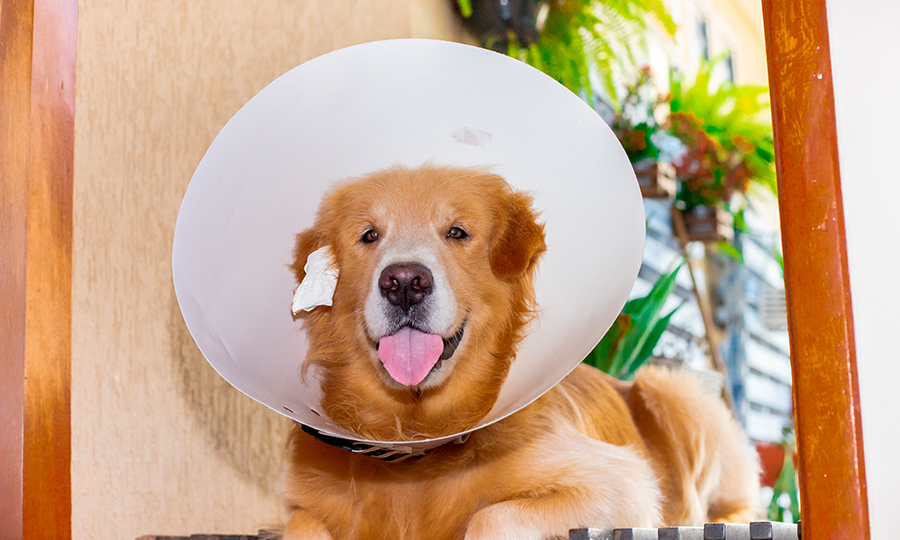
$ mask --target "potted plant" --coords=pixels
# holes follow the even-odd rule
[[[539,35],[548,14],[549,4],[548,0],[457,0],[457,6],[467,28],[485,47],[506,54],[509,50],[511,38],[520,47],[527,47],[538,41]]]
[[[757,446],[762,470],[761,484],[765,486],[771,486],[773,491],[771,499],[766,511],[766,519],[771,521],[797,523],[800,519],[799,488],[795,463],[796,457],[796,440],[791,428],[785,428],[781,442],[777,444],[767,443],[762,443]]]
[[[764,86],[742,85],[726,82],[711,89],[711,75],[716,62],[703,62],[692,85],[686,84],[680,74],[672,72],[669,101],[670,113],[666,128],[685,145],[685,152],[675,163],[678,184],[675,208],[682,216],[689,240],[720,242],[727,239],[731,230],[732,200],[736,194],[746,195],[754,185],[776,192],[774,168],[774,142],[768,110],[767,91]]]
[[[727,206],[735,192],[746,190],[746,171],[738,165],[732,168],[735,157],[726,152],[718,141],[703,130],[701,122],[692,113],[674,112],[669,117],[669,129],[687,148],[675,164],[675,172],[678,182],[673,209],[673,219],[678,230],[679,219],[683,225],[684,233],[689,241],[720,242],[729,240],[731,227]]]
[[[647,66],[640,70],[637,80],[626,87],[626,93],[618,112],[610,124],[631,162],[644,198],[673,198],[675,191],[675,170],[668,161],[661,160],[660,137],[669,137],[656,120],[656,110],[661,102],[660,98],[647,96],[652,90],[651,72]]]

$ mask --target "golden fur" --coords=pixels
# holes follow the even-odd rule
[[[659,370],[643,370],[634,383],[619,382],[584,364],[537,401],[504,420],[473,432],[467,442],[442,446],[421,457],[393,464],[329,446],[295,428],[288,443],[289,460],[282,491],[293,512],[285,531],[286,540],[417,540],[535,539],[567,537],[568,528],[680,525],[717,521],[747,521],[754,517],[758,486],[756,461],[740,430],[720,401],[702,392],[690,379]],[[527,196],[511,190],[502,178],[484,171],[426,166],[418,169],[394,168],[340,185],[324,198],[314,227],[298,235],[293,268],[299,283],[308,253],[330,244],[341,272],[332,307],[316,309],[302,318],[311,343],[304,370],[314,365],[323,375],[323,410],[340,426],[373,440],[404,440],[444,436],[470,429],[490,412],[508,372],[524,327],[533,314],[532,274],[545,247],[542,228]],[[393,383],[378,361],[371,314],[372,280],[389,257],[414,258],[423,253],[451,290],[455,312],[441,314],[444,329],[464,328],[464,336],[453,356],[413,388]],[[461,241],[446,234],[454,226],[469,234]],[[367,231],[377,231],[377,242],[361,242]]]

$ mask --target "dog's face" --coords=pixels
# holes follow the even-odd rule
[[[310,345],[305,367],[316,366],[322,369],[325,413],[341,426],[369,439],[400,440],[447,435],[474,427],[492,408],[514,357],[514,349],[534,308],[532,277],[536,261],[545,248],[543,232],[527,196],[513,191],[501,177],[477,170],[426,166],[418,169],[393,168],[338,186],[323,199],[314,227],[298,235],[293,268],[299,283],[308,254],[324,246],[331,246],[340,273],[332,307],[319,307],[304,317]]]

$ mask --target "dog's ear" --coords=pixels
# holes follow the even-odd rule
[[[304,268],[311,253],[329,244],[327,238],[315,228],[310,228],[298,234],[296,238],[296,242],[293,253],[293,261],[290,267],[295,276],[296,280],[298,284],[302,282],[306,274]]]
[[[507,196],[505,203],[498,209],[498,221],[490,246],[490,262],[493,273],[499,278],[507,280],[514,279],[533,269],[540,256],[546,249],[543,224],[537,223],[537,215],[533,209],[531,198],[523,193],[513,192]]]

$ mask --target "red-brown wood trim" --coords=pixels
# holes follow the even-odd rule
[[[795,414],[798,447],[803,537],[813,539],[867,540],[870,536],[853,323],[839,167],[829,41],[825,0],[763,0],[763,5],[775,139],[793,375]]]
[[[75,34],[77,0],[0,0],[0,193],[3,203],[0,231],[3,280],[0,290],[3,317],[0,341],[0,411],[4,425],[0,454],[3,464],[0,468],[0,538],[71,539],[71,439],[70,406],[73,166],[74,150]],[[11,437],[6,436],[6,426],[12,426]]]
[[[25,268],[28,194],[26,178],[28,165],[28,139],[20,134],[28,132],[30,113],[32,24],[31,1],[0,0],[0,424],[4,433],[0,437],[0,537],[13,539],[22,537],[22,512],[24,445],[24,367],[25,327]]]

